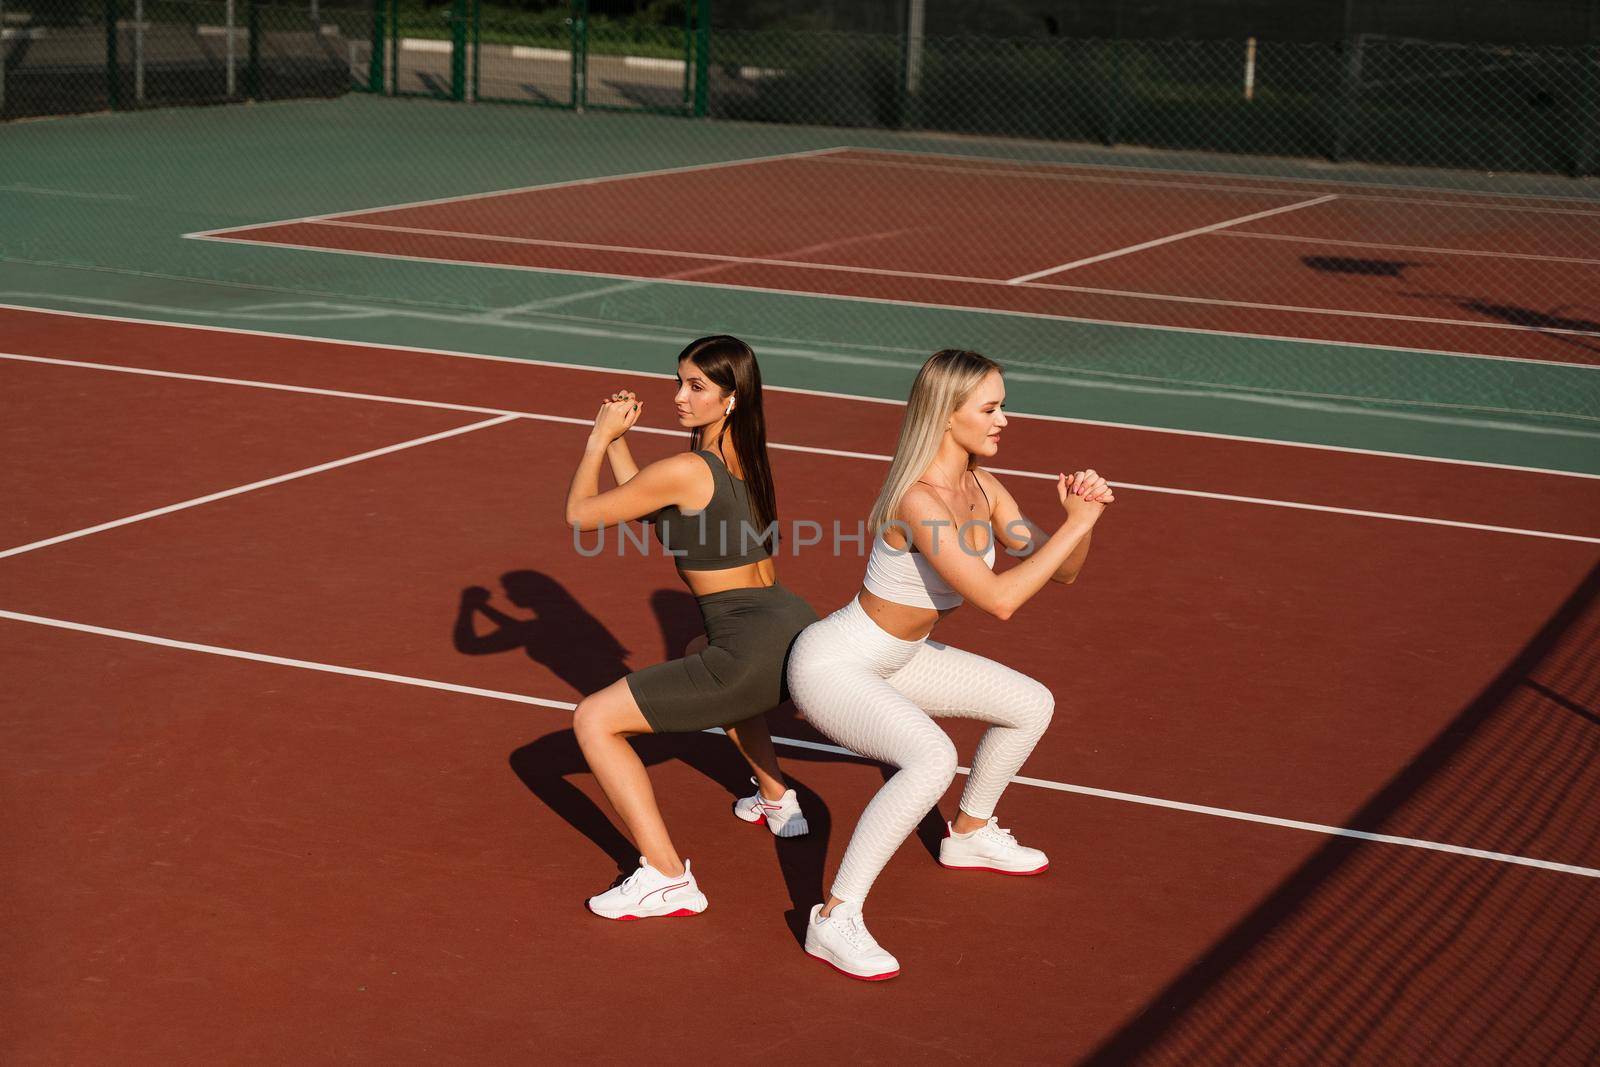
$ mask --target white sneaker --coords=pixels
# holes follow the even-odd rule
[[[694,915],[704,911],[708,904],[707,898],[699,889],[690,869],[689,860],[684,861],[685,872],[680,876],[667,876],[651,866],[641,857],[639,869],[608,891],[588,899],[587,906],[595,915],[614,920],[634,920],[652,917],[670,917]]]
[[[1048,868],[1048,858],[1042,851],[1020,845],[1008,830],[999,827],[995,817],[990,817],[985,826],[966,834],[956,835],[947,821],[947,834],[940,843],[939,863],[946,868],[962,870],[987,870],[1010,875],[1034,875],[1044,873]]]
[[[773,835],[782,838],[798,837],[809,832],[809,824],[800,809],[795,791],[788,788],[779,801],[770,801],[763,797],[758,786],[754,795],[736,800],[733,805],[733,812],[740,820],[756,825],[764,820]],[[752,784],[757,784],[757,778],[751,777]]]
[[[897,959],[880,947],[865,927],[860,904],[855,902],[842,902],[825,918],[820,915],[823,905],[819,904],[811,908],[804,951],[851,977],[868,981],[886,980],[898,975],[900,968]]]

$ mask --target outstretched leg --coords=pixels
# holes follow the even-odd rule
[[[646,768],[627,738],[652,732],[624,678],[607,687],[582,699],[575,710],[573,729],[583,754],[617,816],[621,819],[644,859],[658,871],[668,875],[681,875],[685,868],[670,838],[656,801]]]

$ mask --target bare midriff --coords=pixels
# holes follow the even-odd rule
[[[935,609],[902,604],[886,600],[874,594],[863,587],[857,595],[863,609],[881,629],[900,640],[915,641],[921,640],[930,634],[939,620],[956,610],[959,606],[942,609]]]
[[[680,575],[691,593],[698,597],[735,589],[768,587],[776,583],[775,564],[769,558],[723,570],[679,570]]]

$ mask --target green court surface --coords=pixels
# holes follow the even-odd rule
[[[1531,176],[1499,178],[1324,164],[830,129],[351,96],[335,100],[82,116],[0,126],[0,304],[655,371],[671,371],[673,354],[693,335],[731,331],[755,344],[767,383],[898,400],[928,352],[957,345],[990,353],[1007,366],[1011,405],[1019,412],[1600,474],[1600,340],[1594,307],[1547,312],[1572,358],[1521,359],[1409,347],[1158,326],[660,280],[333,254],[325,251],[187,239],[194,232],[545,184],[848,146],[1016,161],[1134,168],[1184,175],[1244,175],[1283,180],[1541,199],[1581,228],[1600,225],[1600,187],[1591,181]],[[1518,262],[1486,266],[1516,272]]]

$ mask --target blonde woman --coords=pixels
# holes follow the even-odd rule
[[[803,631],[791,653],[786,675],[795,705],[811,724],[842,746],[899,768],[866,807],[848,845],[827,901],[811,909],[805,951],[855,979],[880,980],[899,974],[899,962],[868,933],[861,912],[871,886],[890,857],[949,786],[958,764],[954,745],[933,717],[966,717],[991,723],[979,744],[959,810],[940,846],[943,867],[1024,875],[1044,873],[1049,863],[1043,851],[1021,845],[994,817],[994,806],[1049,724],[1055,703],[1047,687],[1007,666],[929,639],[937,623],[965,600],[1004,621],[1049,582],[1072,583],[1086,562],[1092,528],[1114,494],[1093,469],[1058,476],[1057,491],[1065,513],[1053,533],[1026,520],[1009,492],[977,463],[996,454],[1003,428],[1005,388],[1000,365],[977,353],[944,349],[925,361],[912,388],[893,461],[868,523],[875,535],[863,587],[851,602]],[[998,542],[1023,560],[1002,574],[992,572]]]

